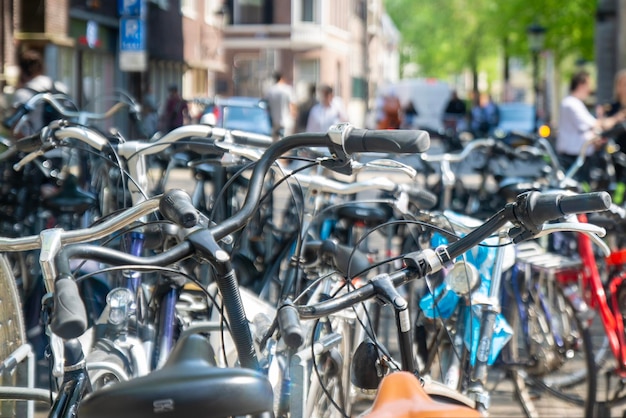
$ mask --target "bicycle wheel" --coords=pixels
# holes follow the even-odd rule
[[[2,289],[0,296],[0,359],[3,361],[20,346],[26,342],[24,326],[24,322],[21,314],[22,310],[19,296],[15,280],[10,266],[5,256],[3,254],[0,258],[0,289]],[[24,373],[16,372],[18,373],[0,373],[0,384],[3,386],[24,386]],[[17,416],[18,404],[14,401],[8,401],[0,400],[0,416],[5,417]]]
[[[523,291],[513,298],[518,302],[509,304],[508,319],[514,331],[514,336],[505,348],[503,358],[509,367],[514,381],[521,379],[529,393],[518,394],[519,398],[533,405],[522,405],[526,411],[534,409],[541,415],[555,414],[561,416],[565,407],[570,412],[574,406],[581,413],[577,416],[594,416],[597,384],[596,369],[590,331],[587,324],[581,321],[571,303],[562,290],[555,282],[542,279],[541,283],[536,281],[527,288],[531,291]]]

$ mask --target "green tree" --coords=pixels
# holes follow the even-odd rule
[[[402,35],[401,63],[416,62],[422,76],[447,77],[468,69],[472,70],[476,82],[478,71],[493,71],[493,64],[498,58],[512,56],[529,59],[526,30],[531,23],[536,22],[547,28],[545,47],[553,51],[557,63],[570,56],[593,59],[593,43],[596,2],[589,0],[474,0],[385,0],[386,9]]]

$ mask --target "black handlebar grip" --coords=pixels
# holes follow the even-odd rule
[[[54,288],[54,299],[52,315],[50,326],[53,333],[64,339],[69,339],[76,338],[83,334],[87,328],[87,316],[85,307],[76,282],[70,276],[62,276],[55,281]]]
[[[527,211],[529,220],[537,227],[548,221],[560,218],[566,215],[573,214],[594,212],[607,210],[611,205],[611,196],[606,192],[597,192],[566,196],[560,193],[548,193],[530,192],[527,202]]]
[[[291,348],[298,348],[304,343],[304,334],[301,327],[299,315],[297,309],[288,300],[279,310],[277,315],[279,330],[286,345]]]
[[[225,150],[215,145],[215,140],[211,138],[201,137],[194,137],[187,140],[178,142],[177,145],[181,146],[186,150],[194,152],[201,155],[213,154],[221,155],[225,153]]]
[[[257,134],[243,131],[234,130],[230,132],[232,138],[235,143],[241,145],[245,145],[262,148],[267,148],[274,142],[271,136],[261,134]]]
[[[16,109],[14,113],[3,120],[2,124],[5,128],[10,130],[14,128],[22,117],[29,113],[31,109],[25,104],[22,104]]]
[[[438,199],[436,195],[429,191],[419,187],[413,185],[407,192],[410,201],[414,204],[420,209],[427,210],[434,208],[437,204]]]
[[[185,228],[190,228],[198,224],[198,214],[196,209],[193,205],[189,196],[185,191],[178,189],[173,189],[166,192],[161,198],[159,206],[160,211],[164,217],[172,222]]]
[[[563,196],[560,201],[560,209],[565,214],[571,214],[595,212],[608,210],[611,206],[612,202],[611,197],[608,192],[593,192],[583,194],[568,196]]]
[[[16,141],[15,146],[16,150],[27,153],[35,151],[41,148],[42,144],[41,133],[37,133],[23,138]]]
[[[430,136],[426,131],[420,130],[375,130],[357,129],[353,128],[348,133],[347,137],[344,142],[344,148],[347,154],[362,152],[377,152],[401,154],[408,154],[421,153],[427,151],[430,145]]]

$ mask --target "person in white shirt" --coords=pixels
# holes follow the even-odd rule
[[[573,76],[570,83],[570,94],[563,99],[561,104],[556,143],[556,150],[565,169],[569,168],[575,160],[580,152],[583,145],[586,141],[597,137],[599,132],[610,128],[618,122],[624,119],[625,114],[621,113],[605,118],[596,118],[588,110],[584,102],[591,92],[589,72],[581,71]],[[591,146],[586,150],[587,156],[593,155],[596,148],[602,144],[599,139],[595,146]],[[581,172],[580,178],[586,178],[590,164],[586,163]]]
[[[307,122],[306,132],[326,132],[330,126],[338,123],[348,121],[339,100],[335,99],[332,87],[328,85],[321,85],[319,89],[320,101],[311,108]]]
[[[297,108],[293,89],[285,80],[281,72],[276,71],[273,76],[275,83],[270,87],[265,96],[265,99],[268,103],[270,115],[272,123],[272,136],[275,141],[283,137],[293,133],[295,125],[295,117],[297,112]]]

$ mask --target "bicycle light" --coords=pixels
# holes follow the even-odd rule
[[[109,308],[108,322],[114,325],[120,325],[125,321],[133,308],[134,302],[134,295],[130,289],[120,287],[111,290],[107,296],[107,304]]]
[[[459,295],[466,295],[478,287],[480,280],[480,276],[476,267],[472,264],[461,260],[456,262],[452,268],[446,273],[444,280],[450,289]]]

